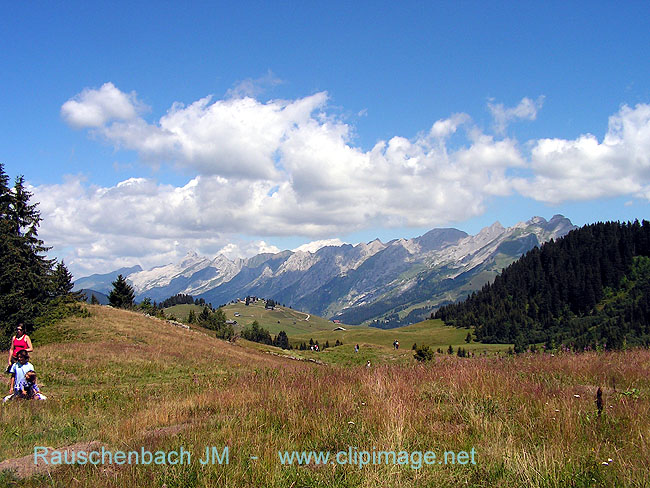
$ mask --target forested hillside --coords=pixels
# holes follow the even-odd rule
[[[650,222],[623,223],[613,222],[592,224],[573,231],[564,237],[535,248],[503,271],[494,281],[462,302],[441,307],[434,315],[449,324],[464,327],[474,326],[477,340],[490,343],[515,343],[517,349],[522,349],[528,344],[546,342],[576,347],[601,346],[618,349],[626,344],[650,344],[650,240]]]

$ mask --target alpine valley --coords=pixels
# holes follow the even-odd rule
[[[216,306],[248,295],[267,298],[305,312],[339,320],[347,324],[367,324],[388,328],[414,323],[427,317],[439,306],[461,299],[494,279],[499,272],[532,248],[552,239],[561,237],[576,228],[570,220],[556,214],[549,222],[540,216],[506,229],[498,222],[474,235],[452,228],[434,229],[419,237],[411,239],[398,239],[385,243],[378,240],[361,244],[323,247],[315,252],[293,251],[260,254],[251,258],[231,260],[220,254],[212,259],[193,253],[186,255],[180,262],[145,270],[138,266],[78,279],[74,288],[108,294],[117,275],[122,273],[135,289],[137,299],[163,300],[178,293],[192,295]]]

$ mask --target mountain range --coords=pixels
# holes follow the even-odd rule
[[[556,215],[549,221],[537,216],[508,228],[497,222],[474,235],[452,228],[434,229],[419,237],[411,239],[397,239],[384,243],[377,239],[368,243],[323,247],[315,252],[293,251],[259,254],[251,258],[231,260],[221,254],[211,259],[194,253],[187,254],[180,262],[145,270],[138,266],[78,279],[74,289],[90,289],[108,294],[117,275],[123,274],[134,288],[136,299],[162,300],[179,293],[192,295],[216,306],[249,295],[272,299],[279,303],[349,324],[368,324],[388,328],[419,321],[441,305],[455,301],[491,282],[500,271],[531,249],[549,240],[561,237],[576,228],[570,220],[560,215]]]

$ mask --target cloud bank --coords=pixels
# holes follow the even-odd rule
[[[160,184],[150,179],[129,179],[109,188],[89,185],[75,176],[58,185],[44,185],[34,189],[44,218],[42,234],[48,243],[71,250],[70,260],[79,269],[94,269],[122,259],[165,262],[192,248],[210,252],[244,253],[266,248],[266,236],[301,236],[319,241],[374,226],[433,227],[482,215],[490,198],[515,194],[550,203],[626,195],[650,200],[650,105],[623,106],[611,119],[602,142],[589,133],[574,140],[546,139],[525,142],[532,148],[526,156],[517,140],[503,136],[507,124],[519,119],[534,120],[544,100],[523,98],[517,106],[509,108],[491,101],[488,106],[495,120],[494,136],[477,128],[468,114],[460,113],[434,122],[431,128],[410,139],[399,136],[380,141],[368,151],[352,144],[353,127],[327,112],[328,93],[322,92],[293,100],[258,101],[245,86],[219,101],[207,96],[189,105],[174,104],[163,117],[151,124],[142,117],[145,108],[134,93],[125,94],[109,82],[98,89],[85,89],[61,107],[62,118],[73,127],[90,129],[118,148],[136,151],[142,161],[155,165],[168,164],[196,175],[181,187]],[[253,243],[247,243],[245,236],[257,236]]]

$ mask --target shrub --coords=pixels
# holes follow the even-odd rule
[[[428,361],[434,358],[434,352],[429,346],[425,345],[417,347],[415,351],[414,358],[419,361]]]

